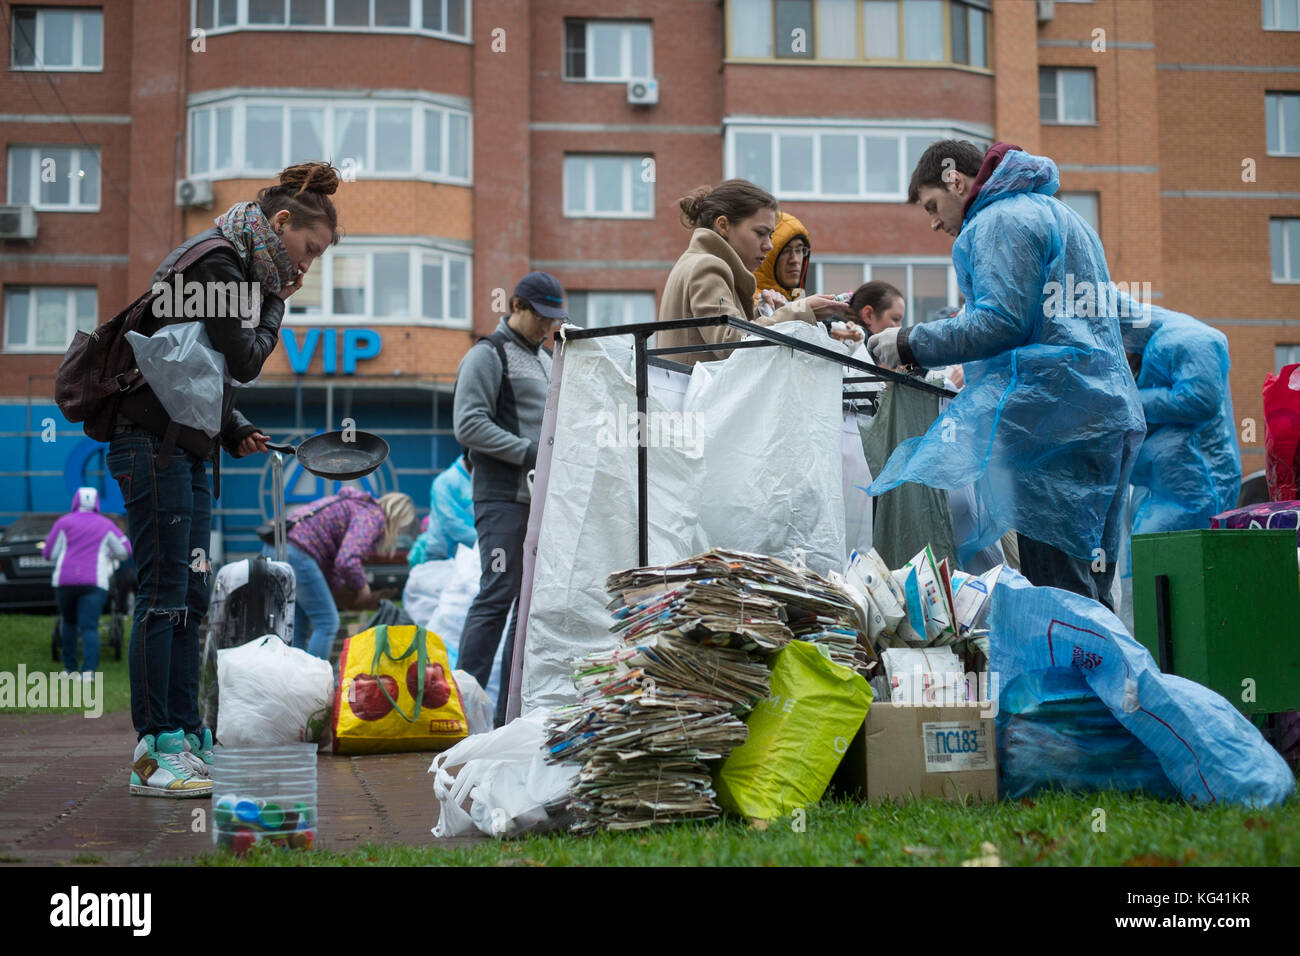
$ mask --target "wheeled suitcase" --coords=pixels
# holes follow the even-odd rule
[[[295,575],[289,563],[258,556],[223,566],[217,573],[209,611],[207,633],[202,662],[202,699],[205,723],[218,734],[218,711],[217,652],[274,633],[288,645],[292,645],[294,635]]]

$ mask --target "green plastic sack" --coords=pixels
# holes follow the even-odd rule
[[[772,820],[819,801],[850,744],[865,719],[873,695],[865,679],[848,668],[830,661],[812,643],[793,641],[772,658],[771,695],[756,706],[746,721],[750,737],[715,771],[715,785],[722,808],[752,819]]]

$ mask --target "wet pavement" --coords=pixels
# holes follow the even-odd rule
[[[163,799],[129,795],[130,760],[135,738],[128,711],[90,719],[77,715],[6,715],[0,718],[0,864],[11,865],[89,864],[135,866],[186,860],[213,852],[210,799]],[[423,753],[343,757],[321,752],[317,765],[319,848],[345,853],[367,843],[459,847],[489,839],[477,837],[438,841],[430,833],[437,815],[428,768],[433,755]]]

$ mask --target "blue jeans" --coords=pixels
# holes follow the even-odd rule
[[[295,577],[295,610],[293,646],[328,661],[340,624],[340,618],[333,595],[323,573],[314,558],[291,543],[286,543],[287,561],[293,569]],[[262,551],[268,557],[273,557],[275,551],[269,546]]]
[[[159,467],[156,456],[162,439],[147,430],[136,428],[113,435],[105,465],[121,489],[126,506],[128,532],[137,568],[138,591],[128,656],[132,719],[139,737],[175,731],[201,732],[201,719],[198,706],[199,670],[199,629],[209,603],[209,555],[212,500],[204,461],[177,447],[165,468]]]
[[[65,672],[75,673],[80,670],[93,671],[98,670],[99,656],[99,621],[107,596],[108,591],[91,585],[54,587],[55,598],[61,615],[61,655]],[[78,668],[78,634],[79,630],[82,636],[84,660]]]
[[[503,628],[509,617],[510,625],[501,665],[501,685],[495,715],[496,725],[503,725],[507,707],[517,613],[511,614],[512,608],[521,591],[524,540],[527,530],[530,505],[509,501],[475,501],[474,506],[481,565],[480,589],[467,614],[460,643],[458,667],[472,675],[484,688],[488,684],[493,661]]]

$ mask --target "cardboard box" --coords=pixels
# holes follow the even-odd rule
[[[866,720],[846,752],[837,781],[841,789],[869,801],[890,798],[901,801],[912,795],[919,797],[939,796],[952,801],[965,798],[980,802],[997,800],[997,770],[994,719],[980,714],[992,714],[991,705],[914,707],[873,702]]]

